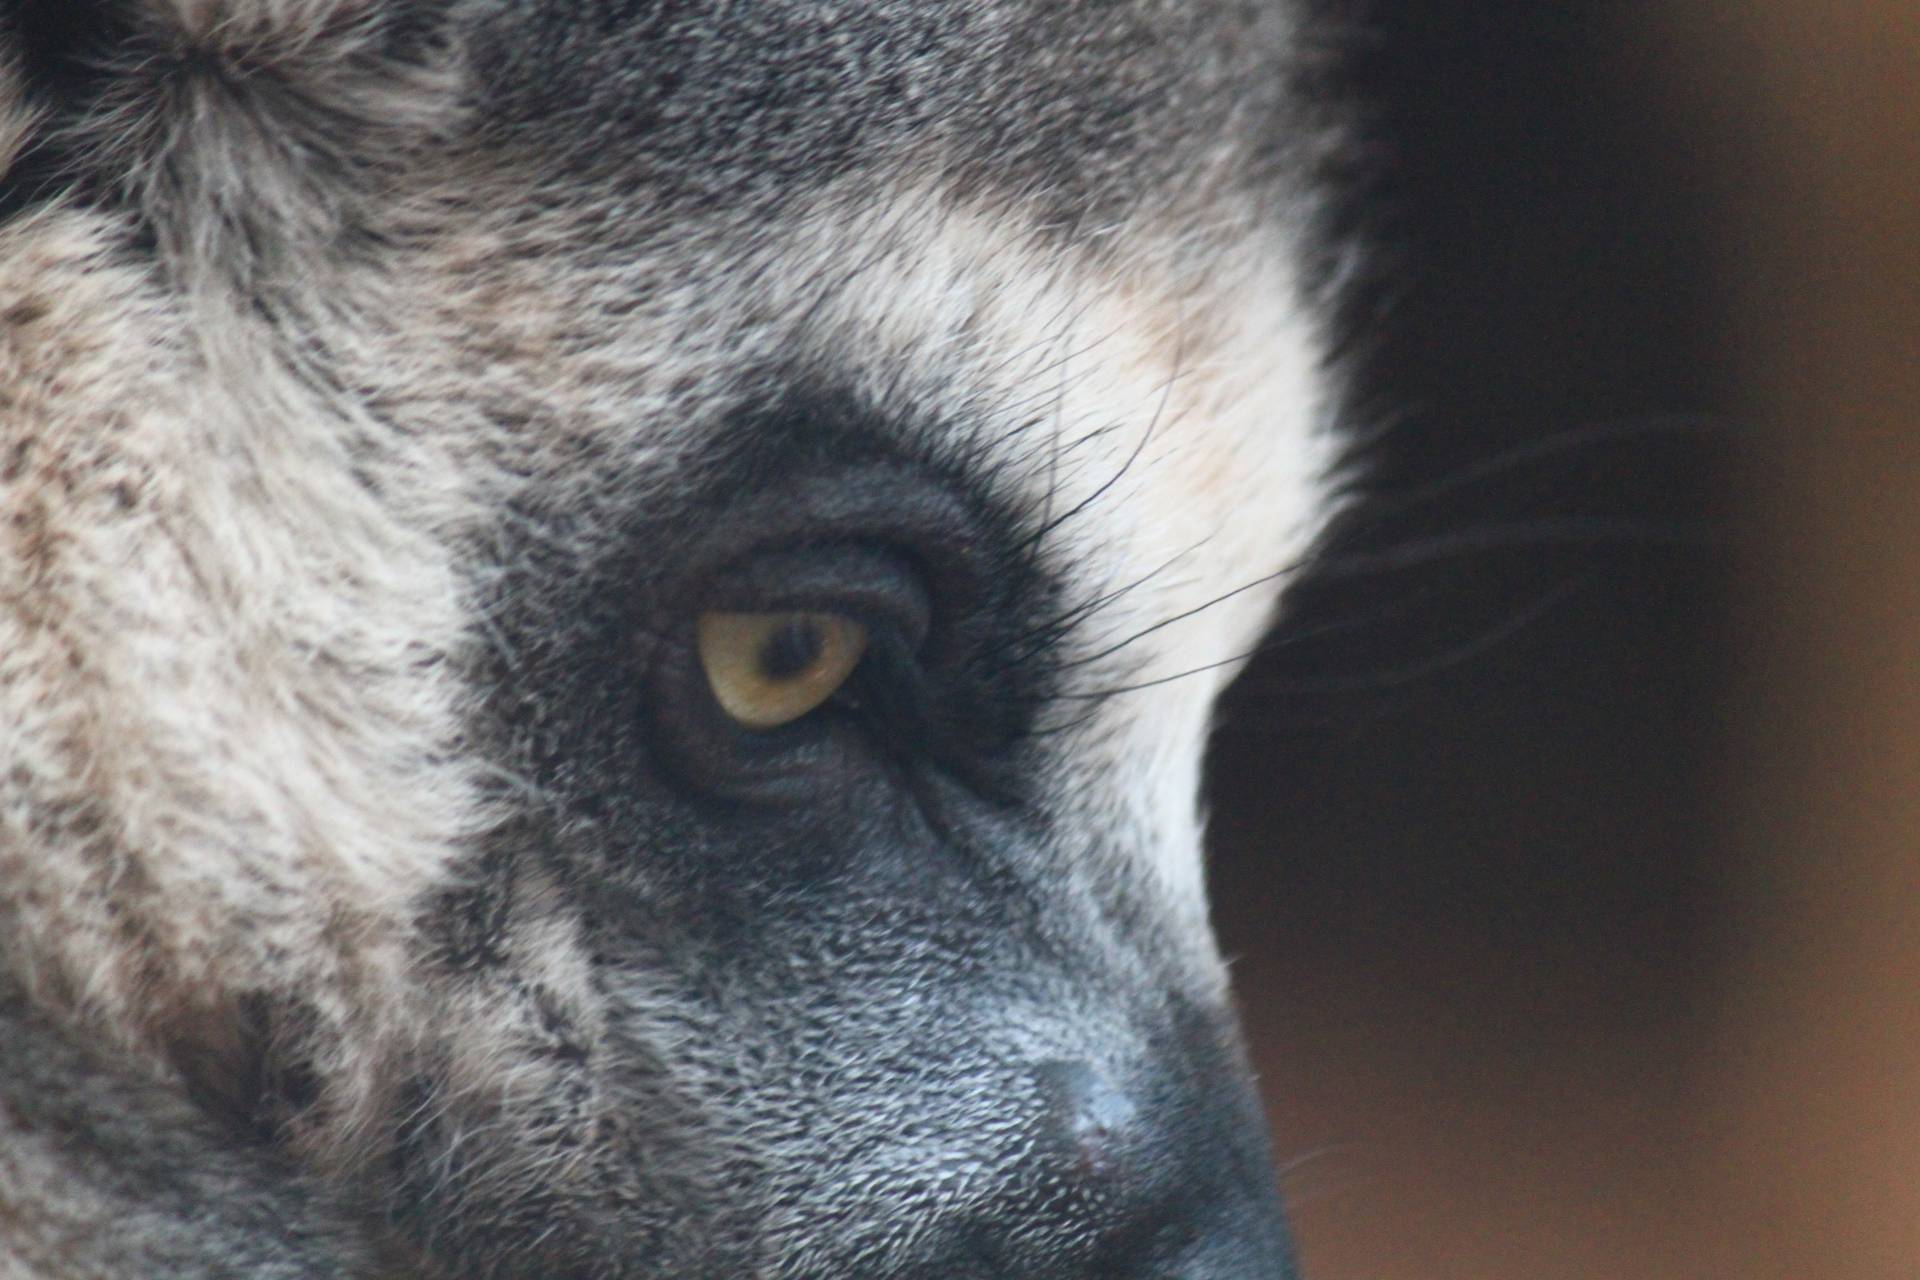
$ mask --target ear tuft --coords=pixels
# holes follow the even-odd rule
[[[0,20],[0,43],[12,48],[17,62],[34,78],[82,65],[112,48],[136,31],[163,32],[192,46],[215,48],[233,41],[318,41],[353,30],[382,29],[401,37],[436,25],[450,7],[450,0],[11,0]]]
[[[0,55],[10,49],[17,67],[13,98],[41,118],[59,157],[29,145],[12,178],[0,182],[0,203],[24,204],[39,188],[81,189],[93,199],[134,210],[167,250],[244,267],[258,252],[324,241],[354,219],[353,205],[431,140],[458,126],[462,64],[450,15],[458,0],[0,0],[15,7],[0,22]],[[59,183],[35,177],[44,169]]]
[[[0,61],[15,67],[13,94],[55,111],[87,107],[115,82],[189,69],[217,77],[279,79],[287,89],[323,88],[329,72],[364,71],[378,63],[401,75],[434,61],[443,51],[455,0],[0,0]]]

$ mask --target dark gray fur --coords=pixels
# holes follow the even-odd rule
[[[364,1205],[352,1210],[334,1192],[305,1179],[269,1151],[241,1144],[166,1084],[79,1048],[14,999],[0,1000],[0,1275],[46,1275],[71,1280],[129,1280],[135,1276],[180,1280],[362,1280],[418,1274],[375,1246]]]
[[[1301,105],[1287,94],[1286,9],[1274,4],[978,2],[934,5],[873,0],[772,0],[768,3],[633,3],[611,0],[561,7],[519,0],[482,25],[475,56],[484,76],[503,89],[484,104],[487,118],[581,173],[599,173],[653,201],[699,210],[754,211],[769,215],[805,191],[857,169],[891,176],[927,169],[961,190],[1041,199],[1064,233],[1182,181],[1181,159],[1229,137],[1253,146],[1262,162],[1241,171],[1249,188],[1273,197],[1289,189],[1273,180],[1310,139]]]

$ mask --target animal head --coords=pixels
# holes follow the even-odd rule
[[[1287,94],[1292,17],[1285,4],[535,0],[105,0],[20,8],[0,89],[0,910],[7,980],[64,1027],[175,1084],[226,1125],[363,1196],[424,1259],[456,1276],[1268,1278],[1288,1273],[1271,1169],[1203,899],[1198,778],[1211,707],[1324,516],[1330,459],[1316,322],[1300,276],[1311,120]]]

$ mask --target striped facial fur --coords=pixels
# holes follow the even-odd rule
[[[1302,280],[1314,118],[1288,96],[1293,17],[1284,3],[575,0],[25,0],[0,29],[0,1275],[895,1280],[1251,1280],[1292,1275],[1267,1151],[1202,898],[1198,778],[1212,705],[1327,515],[1332,461],[1315,313]]]

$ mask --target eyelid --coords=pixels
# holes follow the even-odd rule
[[[911,559],[890,547],[851,542],[776,548],[745,558],[710,578],[700,595],[696,613],[822,613],[849,617],[874,634],[889,632],[902,637],[914,651],[927,642],[933,624],[933,603],[926,577]]]

